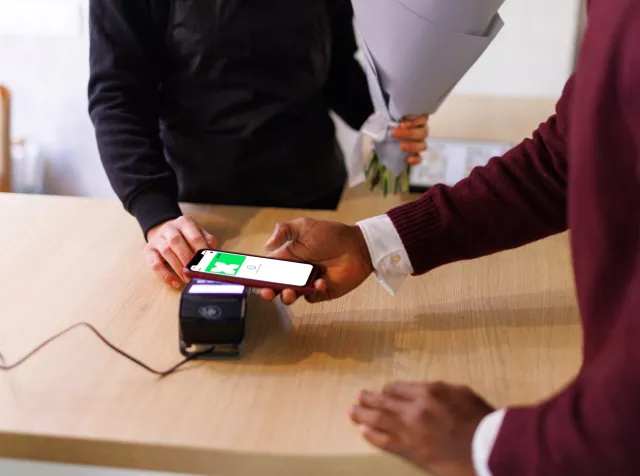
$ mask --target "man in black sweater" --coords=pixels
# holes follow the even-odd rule
[[[101,159],[112,186],[128,212],[136,217],[147,240],[146,257],[157,274],[168,284],[179,288],[185,280],[181,270],[196,249],[217,246],[215,238],[181,213],[178,201],[234,205],[334,209],[338,204],[347,175],[329,111],[333,110],[351,127],[358,130],[373,111],[364,72],[354,57],[357,48],[353,28],[353,14],[349,0],[320,0],[312,2],[296,0],[242,2],[238,0],[90,0],[90,59],[89,110],[95,129]],[[427,134],[425,117],[395,131],[411,163],[417,163]]]

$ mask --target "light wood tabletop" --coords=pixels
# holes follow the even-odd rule
[[[411,278],[397,297],[388,296],[373,279],[343,299],[314,305],[301,302],[289,308],[251,298],[246,356],[240,361],[192,362],[176,374],[161,380],[111,351],[86,330],[76,329],[15,370],[0,374],[0,457],[27,459],[221,476],[270,475],[414,475],[416,470],[367,446],[347,418],[347,410],[361,388],[378,389],[388,381],[438,379],[469,384],[496,406],[533,403],[562,387],[579,370],[581,334],[574,292],[567,235],[559,235],[519,249],[440,268],[424,276]],[[155,368],[169,367],[181,358],[178,348],[178,293],[159,283],[148,269],[141,251],[143,240],[137,224],[116,201],[108,200],[0,194],[0,353],[11,363],[49,336],[78,321],[89,321],[119,346]],[[408,197],[383,198],[360,189],[349,190],[336,213],[184,205],[183,209],[221,239],[223,249],[260,254],[275,222],[303,215],[351,222],[380,213]]]

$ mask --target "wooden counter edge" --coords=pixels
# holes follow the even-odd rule
[[[397,459],[381,453],[345,455],[311,455],[263,454],[201,448],[183,447],[46,436],[22,435],[0,433],[0,458],[103,467],[137,470],[200,474],[204,476],[245,476],[249,474],[259,474],[263,476],[292,476],[302,474],[306,476],[359,476],[363,474],[392,474],[396,476],[416,476],[420,474],[416,469]]]

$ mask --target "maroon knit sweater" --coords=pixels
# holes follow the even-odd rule
[[[454,187],[436,186],[417,200],[388,212],[407,250],[417,275],[444,264],[513,248],[570,228],[574,268],[584,335],[584,362],[578,377],[559,394],[537,406],[508,409],[491,455],[490,466],[494,476],[592,476],[640,476],[640,0],[591,0],[589,7],[589,22],[576,71],[567,84],[553,116],[529,138],[502,157],[493,159]]]

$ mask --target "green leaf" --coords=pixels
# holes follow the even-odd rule
[[[373,167],[377,167],[377,165],[379,161],[377,154],[372,150],[369,155],[365,167],[365,175],[367,175],[371,169]]]
[[[388,194],[391,188],[391,183],[392,179],[391,172],[383,166],[384,171],[383,172],[383,178],[382,182],[383,190],[383,195],[385,198]]]
[[[373,190],[376,186],[380,186],[383,196],[386,197],[389,193],[400,194],[405,194],[410,192],[410,176],[411,166],[407,165],[404,171],[397,177],[393,177],[391,173],[379,159],[374,150],[369,155],[368,159],[363,168],[365,173],[366,183],[369,190]]]
[[[377,167],[369,169],[369,172],[366,177],[366,181],[369,189],[371,190],[376,186],[380,179],[380,175]]]
[[[410,189],[410,170],[411,170],[410,166],[407,166],[405,170],[403,172],[399,177],[400,183],[400,193],[404,194],[409,193]]]

